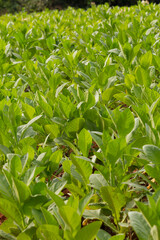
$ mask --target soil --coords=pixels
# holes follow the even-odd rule
[[[0,226],[6,219],[6,217],[2,214],[0,212]]]

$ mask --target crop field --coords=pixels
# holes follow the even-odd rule
[[[129,8],[110,8],[106,5],[94,6],[87,10],[69,8],[64,11],[51,11],[47,10],[41,13],[28,14],[24,12],[14,15],[5,15],[0,17],[0,214],[0,239],[7,240],[131,240],[160,240],[160,234],[160,20],[160,5],[145,5],[140,4]]]

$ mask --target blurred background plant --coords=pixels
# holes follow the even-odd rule
[[[17,12],[23,10],[29,12],[37,11],[41,11],[45,9],[45,8],[52,9],[59,9],[59,10],[67,8],[69,6],[77,8],[87,8],[94,4],[95,3],[96,5],[101,4],[107,3],[111,6],[117,6],[115,5],[122,6],[129,6],[137,4],[137,0],[0,0],[0,14],[8,13],[12,13]],[[159,0],[151,0],[148,2],[159,3]]]

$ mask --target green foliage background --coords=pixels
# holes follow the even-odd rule
[[[0,227],[0,239],[7,240],[94,240],[130,240],[160,240],[160,99],[160,10],[159,5],[144,5],[140,3],[136,6],[128,7],[111,7],[107,4],[92,7],[87,9],[75,9],[71,7],[64,11],[48,11],[29,13],[23,11],[17,14],[7,14],[0,17],[0,211],[7,219]],[[38,4],[31,7],[40,10],[43,6]],[[23,7],[14,2],[14,9]]]
[[[36,11],[41,11],[45,9],[46,8],[52,9],[53,8],[65,8],[69,6],[76,7],[88,8],[91,4],[91,2],[95,2],[97,4],[103,4],[107,2],[108,2],[110,6],[116,6],[114,5],[124,6],[128,6],[137,4],[137,0],[91,0],[0,0],[0,13],[2,14],[6,12],[13,12],[23,10],[23,9],[29,12]],[[149,2],[159,3],[159,0],[150,0]]]

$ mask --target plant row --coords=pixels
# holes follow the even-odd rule
[[[40,13],[8,15],[0,17],[0,211],[7,219],[0,227],[0,237],[7,240],[52,239],[78,240],[82,239],[90,240],[125,239],[156,240],[160,239],[160,175],[160,75],[160,25],[159,21],[160,13],[159,5],[152,5],[144,6],[140,4],[138,6],[110,9],[108,5],[94,6],[86,11],[81,9],[77,10],[70,8],[65,11],[47,11]]]

